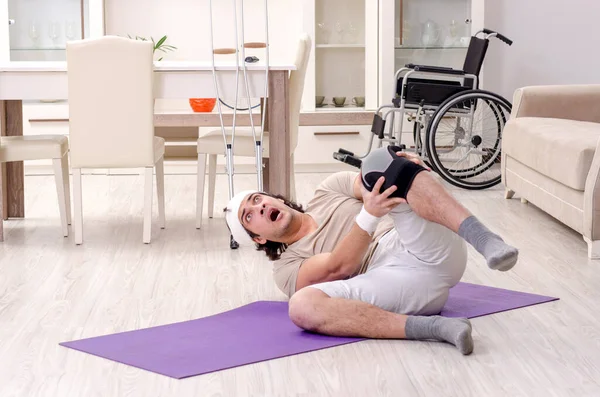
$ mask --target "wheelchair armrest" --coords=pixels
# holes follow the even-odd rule
[[[462,70],[458,70],[447,67],[434,66],[424,65],[416,65],[411,63],[404,66],[410,68],[416,71],[421,72],[427,72],[447,74],[454,75],[463,75],[466,73]]]

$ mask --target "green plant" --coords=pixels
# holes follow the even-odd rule
[[[153,51],[155,54],[157,50],[166,53],[170,51],[173,51],[177,49],[177,47],[170,45],[165,43],[167,39],[167,35],[165,35],[157,41],[155,41],[153,37],[149,37],[154,46]],[[134,38],[129,35],[127,36],[131,39],[132,39],[144,41],[148,41],[148,39],[144,37],[138,36],[136,34],[135,38]],[[161,61],[164,57],[160,57],[157,61]]]

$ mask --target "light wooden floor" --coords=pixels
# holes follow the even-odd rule
[[[373,340],[260,363],[182,380],[172,379],[58,346],[59,342],[198,318],[227,310],[258,300],[284,300],[272,281],[270,264],[255,250],[228,250],[228,234],[222,218],[207,219],[201,231],[194,228],[195,176],[166,176],[167,230],[153,228],[151,245],[142,244],[143,176],[84,176],[84,246],[75,247],[72,237],[62,238],[53,177],[26,177],[26,219],[6,222],[6,241],[0,244],[0,396],[291,396],[300,395],[329,396],[600,396],[600,262],[588,261],[583,238],[531,205],[522,205],[518,199],[504,200],[501,188],[480,192],[453,190],[455,196],[491,228],[521,249],[520,262],[511,273],[492,272],[473,250],[464,281],[561,297],[560,301],[474,319],[475,352],[468,358],[447,344],[409,341]],[[304,203],[324,174],[298,174],[299,201]],[[215,214],[219,216],[227,194],[225,177],[219,175]],[[253,188],[254,175],[239,177],[237,188]]]

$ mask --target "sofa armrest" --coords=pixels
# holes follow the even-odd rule
[[[532,86],[520,88],[515,91],[513,98],[513,106],[511,117],[536,117],[557,118],[600,123],[600,84],[593,85],[567,85],[545,86]]]

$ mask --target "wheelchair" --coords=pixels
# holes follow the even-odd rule
[[[396,90],[392,103],[378,108],[373,119],[369,145],[366,153],[360,156],[342,148],[332,154],[335,159],[359,168],[363,158],[370,154],[376,136],[378,148],[387,142],[404,150],[408,150],[402,142],[402,127],[406,115],[409,122],[413,122],[414,151],[436,172],[449,183],[460,188],[475,190],[484,189],[497,185],[501,180],[501,141],[502,131],[511,114],[512,104],[500,95],[480,89],[478,80],[490,39],[494,37],[511,46],[512,41],[500,33],[484,28],[471,37],[462,70],[445,67],[407,64],[396,72]],[[400,113],[398,123],[395,117]]]

